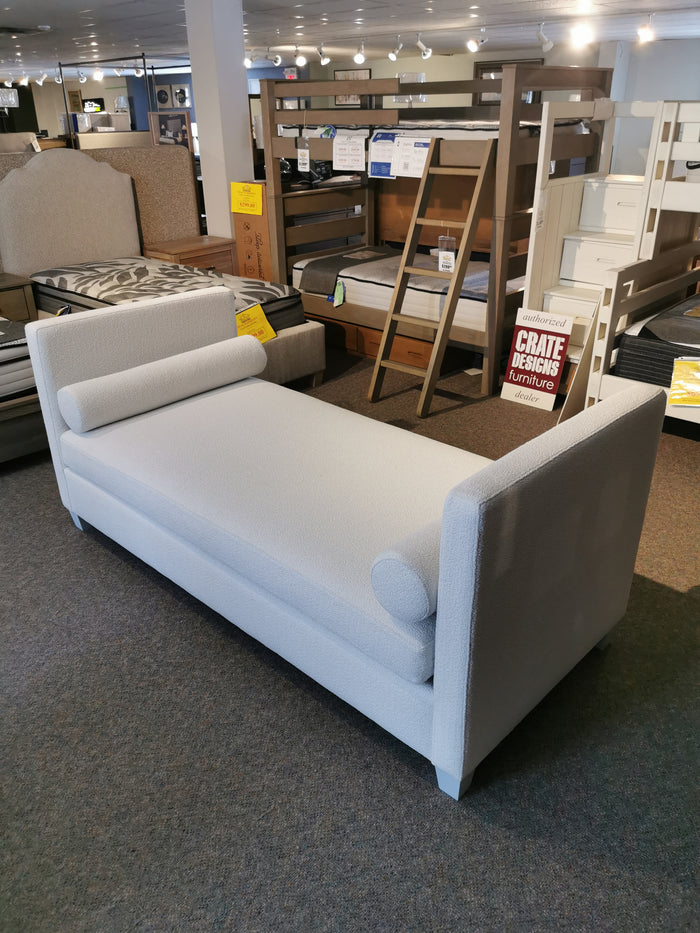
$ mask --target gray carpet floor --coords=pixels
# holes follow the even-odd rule
[[[478,768],[470,792],[458,803],[439,792],[429,763],[97,532],[76,530],[58,499],[48,454],[34,455],[0,466],[0,523],[3,546],[2,641],[2,864],[0,930],[5,931],[392,931],[691,931],[700,926],[697,904],[697,628],[700,610],[697,564],[699,446],[694,436],[669,425],[663,435],[629,608],[606,652],[588,655]],[[553,425],[556,416],[495,399],[477,400],[475,379],[456,375],[423,422],[414,416],[418,393],[410,378],[396,376],[385,399],[373,407],[364,402],[370,372],[367,362],[337,357],[327,382],[312,394],[486,455],[498,456]]]

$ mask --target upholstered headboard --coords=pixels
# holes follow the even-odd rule
[[[141,254],[132,179],[76,150],[66,149],[51,149],[34,155],[25,165],[10,172],[0,183],[0,252],[5,272],[23,275],[62,265],[110,259]]]
[[[89,150],[77,154],[103,165],[107,165],[131,177],[136,194],[137,214],[141,243],[148,244],[185,237],[197,236],[200,232],[198,203],[192,154],[183,146],[152,146],[145,148],[122,148]],[[75,154],[74,150],[52,150],[39,154],[33,152],[17,153],[0,153],[0,183],[12,170],[25,166],[51,152],[67,152]],[[10,270],[6,266],[2,248],[0,245],[0,269]],[[91,204],[88,210],[97,211],[99,204]]]

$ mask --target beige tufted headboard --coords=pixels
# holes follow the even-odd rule
[[[0,153],[0,185],[9,172],[52,154],[61,153],[71,159],[71,164],[76,166],[75,156],[83,166],[86,158],[104,168],[108,165],[131,178],[136,195],[136,217],[141,244],[155,243],[199,234],[199,211],[196,192],[192,154],[182,146],[155,146],[147,148],[127,148],[99,149],[86,152],[64,149],[53,149],[40,153]],[[93,199],[87,208],[84,195],[78,202],[82,209],[87,209],[87,221],[92,223],[109,216],[103,197],[97,200]],[[70,239],[72,233],[65,220],[66,198],[59,198],[59,215],[64,216],[63,237]],[[3,248],[0,244],[0,268],[21,274],[16,267],[10,268],[7,264]],[[46,213],[39,204],[39,214],[46,220]],[[86,219],[84,214],[79,224],[84,227]],[[34,266],[32,272],[49,266]],[[33,228],[31,233],[32,239],[39,230]],[[0,227],[0,236],[4,227],[4,219]],[[20,265],[23,269],[26,265],[20,258]],[[140,245],[135,254],[141,253]]]

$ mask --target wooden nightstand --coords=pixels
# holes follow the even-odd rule
[[[145,246],[143,252],[145,257],[212,270],[222,273],[236,274],[235,243],[233,239],[205,235],[161,242]]]
[[[14,321],[25,321],[34,320],[37,316],[33,293],[31,280],[24,277],[0,272],[0,316]]]

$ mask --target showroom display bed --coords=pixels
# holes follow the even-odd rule
[[[596,405],[496,462],[324,403],[310,396],[254,378],[266,365],[265,349],[252,337],[230,338],[235,309],[231,292],[223,287],[31,323],[26,330],[61,497],[80,528],[87,521],[434,762],[440,787],[455,798],[464,792],[477,765],[538,702],[612,628],[625,612],[665,403],[662,390],[642,385]]]

